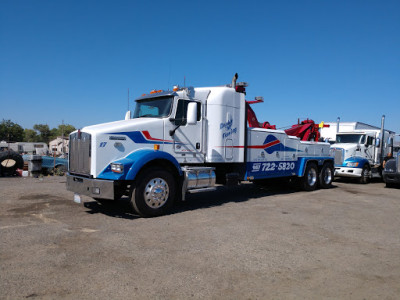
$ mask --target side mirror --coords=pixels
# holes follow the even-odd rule
[[[375,146],[378,147],[380,146],[380,138],[376,138]]]
[[[197,103],[195,102],[191,102],[188,104],[187,113],[187,124],[189,125],[193,125],[197,124]]]
[[[127,120],[131,119],[131,111],[127,111],[125,115],[125,120]]]

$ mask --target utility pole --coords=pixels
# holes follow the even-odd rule
[[[64,154],[64,120],[62,120],[62,148],[61,150],[63,156]]]

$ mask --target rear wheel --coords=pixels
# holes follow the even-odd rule
[[[319,183],[320,187],[325,189],[333,187],[332,186],[332,185],[334,174],[333,168],[331,164],[327,163],[325,164],[324,164],[319,175]]]
[[[153,217],[162,215],[168,212],[168,211],[173,205],[175,199],[176,187],[174,176],[170,173],[160,168],[149,168],[137,175],[136,184],[131,185],[131,193],[130,202],[133,209],[142,217]]]
[[[316,189],[318,181],[318,172],[317,167],[315,163],[308,163],[304,175],[300,180],[300,188],[306,191],[312,191]]]
[[[365,184],[369,183],[370,177],[370,168],[367,164],[365,165],[364,166],[362,170],[361,175],[361,176],[359,180],[359,183],[364,184]]]

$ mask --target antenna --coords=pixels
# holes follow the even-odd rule
[[[129,87],[128,89],[128,95],[127,102],[128,100],[127,107],[127,111],[129,111]]]
[[[171,72],[171,62],[169,65],[169,70],[168,81],[168,85],[167,89],[169,92],[170,88],[170,84]]]

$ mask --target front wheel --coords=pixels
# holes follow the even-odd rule
[[[370,175],[370,167],[368,165],[364,165],[363,170],[362,168],[361,176],[359,180],[359,183],[364,184],[365,184],[369,183]]]
[[[131,188],[130,203],[133,209],[142,217],[153,217],[165,214],[173,205],[175,198],[175,194],[176,186],[174,176],[165,170],[157,168],[152,168],[138,174],[136,182]]]
[[[386,181],[386,188],[395,188],[396,186],[396,184],[392,183],[387,183]],[[400,185],[398,185],[399,186],[400,188]]]
[[[320,187],[325,189],[333,187],[332,186],[332,184],[334,175],[334,171],[332,165],[327,163],[328,164],[323,165],[323,166],[319,175],[319,181]]]
[[[316,189],[318,181],[318,171],[317,167],[315,163],[309,163],[306,168],[304,175],[300,180],[300,186],[303,190],[308,191],[312,191]]]

